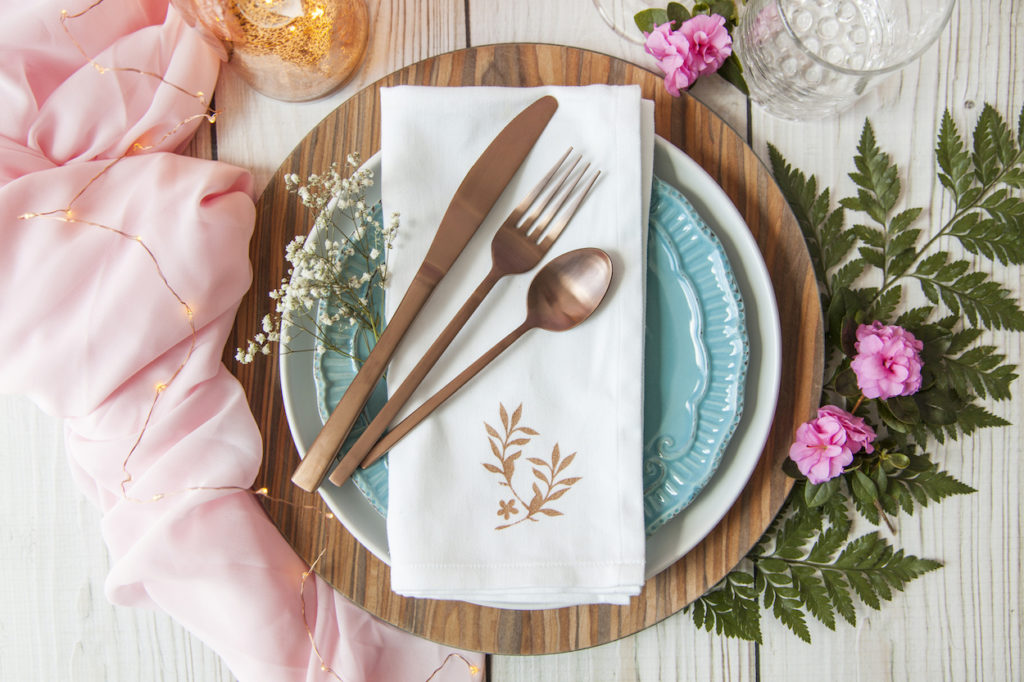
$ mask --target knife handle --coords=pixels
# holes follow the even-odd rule
[[[396,347],[421,308],[433,291],[439,278],[421,268],[417,274],[391,320],[387,324],[379,339],[292,476],[293,483],[310,492],[315,491],[323,481],[336,456],[385,370]],[[360,463],[357,459],[353,464],[353,469]]]

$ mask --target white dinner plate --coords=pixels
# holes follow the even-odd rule
[[[654,174],[680,191],[689,200],[720,241],[728,257],[745,306],[750,351],[744,402],[746,407],[713,478],[690,505],[646,540],[646,578],[655,576],[696,546],[727,512],[744,487],[758,461],[774,416],[781,366],[780,333],[776,303],[768,272],[755,242],[741,216],[720,187],[698,164],[659,136],[655,143]],[[283,400],[290,429],[300,456],[304,456],[322,426],[313,382],[313,352],[292,352],[279,355]],[[319,490],[327,505],[353,536],[380,560],[389,564],[385,519],[376,511],[351,481],[340,487],[327,482]],[[312,350],[313,339],[292,329],[291,350]],[[367,203],[379,200],[379,181],[367,190]],[[379,153],[366,162],[379,168]]]

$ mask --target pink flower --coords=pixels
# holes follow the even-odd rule
[[[833,405],[826,405],[819,408],[816,418],[801,425],[797,430],[796,439],[791,447],[789,456],[811,483],[818,484],[833,478],[841,473],[844,467],[852,462],[853,455],[863,448],[870,454],[874,449],[872,443],[876,435],[874,431],[863,419]]]
[[[697,78],[700,74],[691,66],[690,53],[690,43],[681,31],[671,31],[671,21],[654,27],[651,33],[645,35],[645,50],[658,60],[658,66],[665,75],[665,88],[672,96],[679,96],[680,90],[688,88]]]
[[[913,334],[898,326],[886,326],[875,320],[871,325],[859,325],[856,334],[858,340],[855,345],[857,354],[850,365],[856,375],[858,385],[865,398],[880,398],[885,399],[895,396],[912,394],[920,390],[922,362],[919,355],[923,345]]]
[[[841,420],[828,412],[823,415],[820,411],[817,418],[803,424],[797,429],[795,442],[791,445],[789,456],[812,484],[820,484],[839,475],[845,466],[852,462],[853,452],[848,434]]]
[[[655,27],[651,33],[646,34],[645,50],[658,60],[658,66],[665,75],[665,87],[674,97],[694,83],[699,76],[717,71],[732,51],[732,40],[725,26],[725,19],[718,14],[706,15],[698,14],[683,23],[678,30],[672,31],[670,21]]]
[[[725,20],[722,16],[715,14],[709,15],[697,14],[682,24],[679,30],[688,40],[690,47],[689,51],[691,67],[696,69],[700,75],[717,71],[725,60],[732,54],[732,40],[725,26]]]
[[[826,415],[834,417],[840,422],[847,434],[847,443],[850,447],[851,453],[855,454],[863,447],[867,453],[872,453],[874,449],[872,443],[876,436],[875,431],[861,418],[833,405],[825,405],[818,409],[818,418]]]

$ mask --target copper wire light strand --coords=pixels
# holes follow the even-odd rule
[[[155,78],[165,84],[185,94],[199,99],[201,103],[208,106],[208,102],[203,92],[192,92],[178,85],[163,78],[160,74],[133,67],[109,67],[101,65],[93,59],[85,52],[84,48],[71,32],[67,24],[67,20],[78,18],[90,12],[104,2],[104,0],[97,0],[92,4],[78,13],[72,14],[65,9],[60,12],[60,25],[75,47],[89,63],[92,67],[102,74],[112,71],[134,73],[145,76]]]
[[[306,633],[311,646],[314,653],[321,662],[321,670],[328,673],[334,678],[340,682],[344,682],[341,678],[326,661],[319,649],[312,630],[307,619],[304,593],[306,582],[313,573],[316,566],[325,554],[328,549],[324,546],[317,557],[303,573],[301,577],[299,595],[301,614]]]

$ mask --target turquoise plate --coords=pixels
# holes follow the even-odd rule
[[[742,301],[720,242],[678,190],[654,178],[649,226],[645,347],[644,482],[645,527],[648,536],[687,506],[707,483],[715,471],[741,414],[748,350]],[[314,380],[320,420],[325,421],[358,371],[355,361],[334,353],[325,353],[318,347],[314,362]],[[379,513],[386,514],[388,499],[387,457],[352,476],[356,486]],[[357,342],[356,329],[344,325],[334,329],[333,343],[342,348],[354,348]],[[387,396],[382,381],[370,401],[368,413],[376,414]],[[357,424],[346,447],[357,437],[365,424]]]

